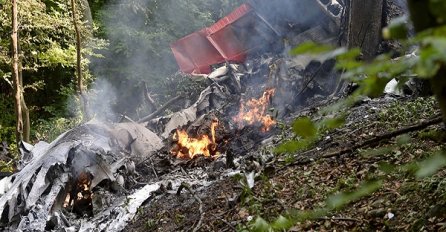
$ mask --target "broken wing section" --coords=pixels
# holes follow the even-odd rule
[[[2,192],[0,196],[0,211],[3,221],[7,223],[8,228],[14,228],[24,231],[32,230],[43,231],[51,215],[56,211],[62,208],[67,195],[72,203],[76,198],[84,197],[91,202],[91,190],[105,179],[115,183],[120,169],[131,165],[127,165],[135,159],[142,159],[163,146],[161,140],[152,132],[140,125],[129,123],[124,123],[112,125],[93,120],[75,128],[59,136],[56,140],[49,144],[45,143],[40,143],[32,148],[23,164],[23,168],[12,176],[2,180]],[[79,184],[81,179],[85,179],[86,190],[90,191],[90,195],[81,195],[78,191],[74,191]],[[151,145],[142,146],[147,143]]]

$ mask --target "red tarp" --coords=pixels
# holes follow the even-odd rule
[[[226,61],[243,62],[246,58],[248,52],[271,40],[267,36],[272,30],[262,18],[258,16],[251,6],[247,4],[243,4],[228,15],[211,26],[186,36],[171,44],[171,48],[181,70],[186,73],[199,73],[206,74],[211,72],[211,65],[221,63]],[[252,40],[256,37],[256,41]]]

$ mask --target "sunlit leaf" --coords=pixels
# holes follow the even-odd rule
[[[363,197],[371,194],[377,190],[381,187],[383,183],[380,179],[376,181],[371,181],[364,184],[360,186],[357,190],[353,192],[343,193],[337,194],[332,196],[327,199],[327,204],[330,208],[335,209],[339,209],[343,207],[351,202],[358,200]]]
[[[386,78],[379,77],[375,76],[370,76],[366,78],[365,78],[362,83],[360,89],[361,93],[370,97],[378,97],[382,95],[384,91],[384,89],[387,84],[391,79],[390,77]]]
[[[420,61],[416,66],[415,70],[417,74],[421,77],[429,78],[433,76],[437,73],[440,68],[440,63],[436,62],[435,55],[436,57],[436,52],[435,48],[431,47],[424,47],[420,52]]]
[[[362,154],[360,155],[366,158],[371,157],[381,156],[387,154],[389,154],[393,152],[395,148],[394,146],[390,146],[386,147],[382,147],[373,149],[370,149],[363,151],[359,154]]]
[[[311,145],[311,141],[307,140],[301,140],[297,141],[290,141],[283,143],[276,148],[275,151],[275,152],[279,154],[288,153],[293,153],[308,148],[309,145]]]
[[[434,174],[441,169],[446,166],[446,155],[443,153],[438,153],[433,156],[427,159],[420,163],[418,171],[417,170],[416,175],[418,178],[422,178],[430,176]]]
[[[397,89],[398,89],[402,90],[406,84],[410,79],[409,77],[405,76],[401,76],[398,80],[397,87],[396,85]]]
[[[422,45],[420,51],[420,55],[419,61],[416,66],[416,73],[421,77],[429,78],[433,76],[437,73],[441,66],[441,64],[446,62],[446,37],[427,37],[422,40]]]
[[[272,224],[272,228],[277,231],[287,230],[288,229],[293,226],[293,225],[292,221],[283,216],[279,216],[279,218],[275,220]]]
[[[335,66],[338,69],[343,69],[350,70],[361,67],[363,64],[363,62],[355,60],[338,60],[338,61]]]
[[[411,139],[411,137],[407,134],[399,136],[396,139],[397,144],[400,146],[410,143]]]
[[[402,16],[392,20],[387,27],[383,29],[383,37],[386,39],[403,39],[407,38],[408,33],[407,16]]]
[[[358,58],[360,56],[361,52],[360,48],[352,48],[346,52],[338,56],[337,55],[337,60],[354,60]]]
[[[252,226],[251,231],[254,232],[268,232],[273,231],[271,226],[269,225],[267,221],[266,221],[262,218],[261,217],[257,217],[257,218]]]
[[[393,172],[396,168],[395,166],[385,162],[380,162],[378,167],[379,170],[387,174],[389,174]]]
[[[318,124],[319,128],[323,128],[327,130],[330,130],[338,128],[345,124],[345,116],[339,116],[341,117],[330,118],[326,118],[323,120]]]
[[[329,114],[338,112],[343,110],[353,105],[359,100],[360,100],[362,96],[358,94],[357,90],[356,92],[349,96],[348,98],[340,100],[335,103],[321,109],[320,112],[320,113],[325,114]]]
[[[294,133],[299,136],[305,139],[314,138],[317,134],[317,129],[315,125],[311,120],[310,118],[306,117],[300,117],[302,118],[298,118],[293,122],[292,127]]]
[[[302,210],[304,211],[298,210],[289,210],[289,214],[292,221],[297,222],[303,222],[307,220],[315,219],[320,218],[326,216],[329,212],[330,211],[326,208],[315,208],[317,209],[309,210]]]
[[[313,54],[313,55],[325,53],[334,50],[334,47],[324,44],[317,44],[313,42],[304,42],[297,47],[293,49],[290,51],[290,55],[296,55],[309,54]]]
[[[334,49],[326,52],[320,56],[320,59],[324,60],[333,59],[341,55],[345,54],[348,50],[344,47],[339,47],[341,48]]]

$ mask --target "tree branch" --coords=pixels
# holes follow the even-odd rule
[[[381,134],[369,139],[347,148],[346,148],[333,152],[314,157],[302,159],[285,166],[279,170],[279,171],[284,169],[289,166],[301,165],[310,163],[317,159],[337,157],[349,153],[351,153],[360,148],[369,147],[375,145],[380,142],[384,140],[388,140],[395,137],[411,132],[418,131],[426,128],[430,126],[442,123],[442,116],[438,116],[426,121],[422,121],[417,124],[405,127],[401,129],[394,131]],[[301,152],[300,156],[308,156],[317,150],[313,149],[302,153]]]

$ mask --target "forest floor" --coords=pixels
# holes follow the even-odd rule
[[[241,185],[240,179],[229,178],[216,182],[209,187],[196,189],[194,194],[185,190],[181,195],[165,194],[156,197],[139,210],[133,222],[128,225],[125,231],[191,231],[196,228],[200,231],[237,231],[248,229],[258,216],[271,223],[279,216],[294,211],[308,212],[326,207],[328,197],[336,193],[353,191],[369,180],[382,179],[384,184],[376,191],[338,209],[308,220],[300,220],[289,231],[446,231],[446,170],[442,169],[434,175],[427,178],[416,178],[411,168],[416,163],[441,150],[446,137],[445,130],[440,123],[421,130],[417,130],[400,137],[383,140],[376,145],[365,147],[328,158],[317,158],[305,163],[293,163],[289,155],[276,157],[272,170],[266,171],[256,178],[255,186],[251,191]],[[433,98],[407,98],[384,97],[377,99],[368,99],[350,109],[345,125],[328,133],[309,150],[316,151],[318,157],[342,150],[381,134],[397,130],[433,118],[439,111]],[[196,227],[201,218],[200,207],[202,207],[203,217],[200,228]],[[296,158],[306,153],[297,153]]]

